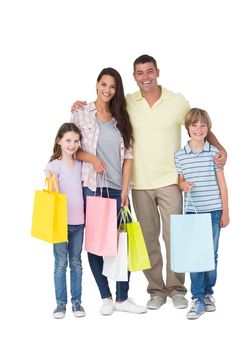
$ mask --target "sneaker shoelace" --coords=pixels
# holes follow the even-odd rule
[[[191,312],[196,312],[199,306],[200,302],[198,299],[194,299],[191,305],[190,313]]]
[[[63,303],[59,303],[57,306],[56,310],[54,311],[59,312],[64,312],[65,310],[65,304]]]
[[[80,301],[75,301],[73,304],[73,311],[83,311],[83,309],[79,302]]]
[[[206,295],[205,298],[205,302],[208,303],[212,303],[210,304],[215,303],[215,299],[212,295],[208,294],[210,295]]]
[[[178,294],[174,296],[174,299],[185,299],[184,295],[182,294]]]
[[[136,304],[132,298],[128,297],[129,298],[125,300],[132,304],[136,305]]]

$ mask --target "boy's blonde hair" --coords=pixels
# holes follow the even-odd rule
[[[189,135],[189,126],[199,121],[200,121],[207,125],[208,129],[209,132],[212,126],[212,123],[208,113],[204,110],[199,108],[192,108],[187,114],[185,118],[185,127],[187,130]]]

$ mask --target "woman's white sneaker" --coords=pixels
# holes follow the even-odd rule
[[[108,298],[104,298],[106,299],[103,299],[103,303],[100,309],[100,314],[103,315],[111,315],[113,313],[114,309],[113,303],[112,299]]]
[[[143,306],[138,305],[130,298],[128,298],[128,299],[122,302],[116,302],[114,308],[117,311],[128,312],[138,314],[145,313],[147,312],[147,308]]]

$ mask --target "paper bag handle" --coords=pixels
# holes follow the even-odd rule
[[[193,200],[192,201],[190,190],[189,192],[188,190],[187,195],[186,205],[184,209],[184,213],[188,212],[187,211],[188,206],[189,202],[190,201],[193,207],[196,214],[197,214],[197,211],[194,205]]]
[[[55,178],[53,174],[49,177],[46,177],[45,182],[45,187],[47,186],[48,191],[53,192],[52,189],[52,185],[54,186],[55,190],[55,192],[59,193],[58,186]]]

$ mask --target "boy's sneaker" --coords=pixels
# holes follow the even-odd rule
[[[74,301],[72,304],[72,311],[74,316],[77,317],[84,317],[86,314],[84,308],[80,305],[79,301]]]
[[[191,308],[187,314],[187,316],[186,314],[187,319],[196,319],[200,317],[205,311],[205,306],[204,302],[202,302],[198,299],[194,299],[192,303]]]
[[[138,314],[145,313],[147,312],[147,308],[143,306],[138,305],[130,298],[128,298],[128,299],[122,302],[116,302],[114,308],[117,311],[133,313]]]
[[[214,311],[216,310],[215,301],[214,297],[212,295],[208,294],[206,295],[205,296],[205,300],[204,298],[205,306],[205,311],[210,312]]]
[[[63,302],[59,302],[57,305],[57,306],[53,313],[53,317],[56,319],[61,319],[65,317],[66,309],[66,304]]]
[[[113,303],[112,299],[108,298],[104,298],[106,299],[103,299],[103,303],[100,309],[101,316],[102,315],[110,315],[112,314],[114,310]]]

